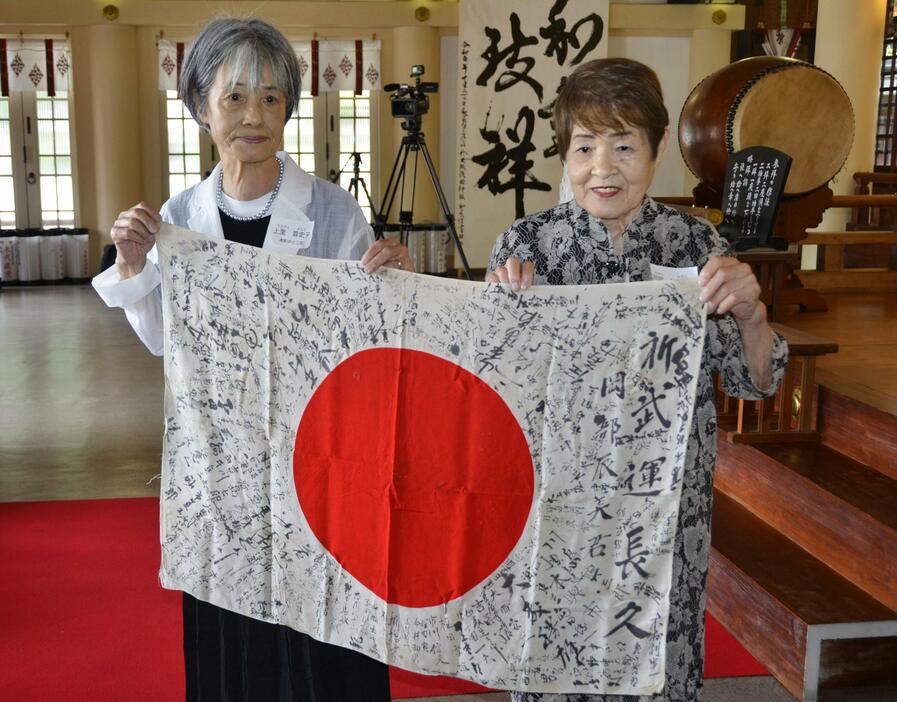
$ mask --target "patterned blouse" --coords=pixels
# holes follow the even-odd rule
[[[729,395],[754,400],[773,394],[784,372],[788,356],[787,343],[776,333],[772,353],[773,385],[764,391],[755,384],[748,370],[740,333],[732,315],[710,315],[686,460],[675,550],[667,643],[666,687],[657,696],[567,695],[511,693],[515,702],[628,702],[634,700],[674,702],[698,702],[703,681],[705,593],[710,543],[713,477],[716,457],[716,419],[713,374],[719,372],[723,387]],[[729,246],[707,221],[682,213],[646,198],[635,218],[622,232],[622,254],[615,255],[606,227],[573,200],[515,222],[495,243],[488,270],[492,271],[513,255],[524,261],[535,261],[535,284],[563,285],[613,283],[651,280],[650,264],[672,267],[702,267],[711,255],[729,255]]]

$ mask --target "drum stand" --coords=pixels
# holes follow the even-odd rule
[[[801,311],[827,311],[828,305],[817,290],[804,287],[797,274],[800,266],[800,254],[787,250],[778,251],[763,249],[738,252],[736,257],[751,266],[761,286],[761,299],[770,309],[770,321],[776,321],[784,305],[798,305]],[[780,203],[772,237],[789,246],[798,243],[807,236],[807,230],[818,226],[826,209],[831,205],[833,193],[826,185],[803,195],[783,198]],[[695,205],[720,208],[723,194],[702,181],[693,190]]]

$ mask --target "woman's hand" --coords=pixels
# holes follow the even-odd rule
[[[372,273],[383,267],[389,267],[414,272],[414,266],[407,248],[395,239],[382,239],[374,242],[365,252],[361,259],[361,263],[367,273]]]
[[[759,300],[760,286],[749,265],[733,257],[711,256],[703,268],[698,278],[701,289],[700,300],[708,304],[708,312],[719,314],[731,313],[738,323],[766,322],[766,306]]]
[[[708,304],[708,312],[720,314],[731,313],[739,328],[749,373],[758,387],[765,390],[772,385],[772,369],[771,364],[773,341],[773,332],[767,323],[766,306],[759,298],[760,287],[749,265],[731,257],[714,256],[709,259],[699,275],[701,290],[700,299]]]
[[[111,238],[117,249],[116,265],[122,279],[126,279],[140,273],[145,266],[147,254],[155,244],[155,235],[159,230],[162,220],[158,212],[148,204],[142,202],[127,210],[120,213],[111,230]]]
[[[490,283],[500,283],[509,285],[513,291],[525,290],[532,286],[534,280],[535,264],[533,261],[529,261],[521,262],[517,257],[511,256],[506,260],[505,264],[497,268],[486,275],[485,282]]]

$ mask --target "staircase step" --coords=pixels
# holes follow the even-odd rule
[[[731,444],[720,437],[715,487],[745,507],[798,545],[889,607],[897,609],[897,482],[865,465],[826,446],[815,444],[768,444],[749,446]]]
[[[714,500],[712,543],[708,589],[708,609],[794,696],[807,701],[815,700],[819,688],[845,684],[884,684],[897,682],[897,673],[893,661],[897,659],[897,612],[887,607],[779,533],[730,497],[716,490]]]
[[[824,444],[869,466],[897,481],[897,416],[854,399],[820,384],[818,404],[820,433]]]

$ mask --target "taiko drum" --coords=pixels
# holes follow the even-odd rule
[[[735,62],[708,76],[692,91],[685,103],[679,120],[679,139],[681,152],[686,163],[699,180],[721,191],[724,183],[726,164],[730,154],[751,146],[768,146],[788,154],[793,160],[784,195],[799,195],[825,185],[843,166],[850,150],[854,133],[854,115],[850,100],[843,88],[831,75],[811,64],[783,57],[754,57]]]

